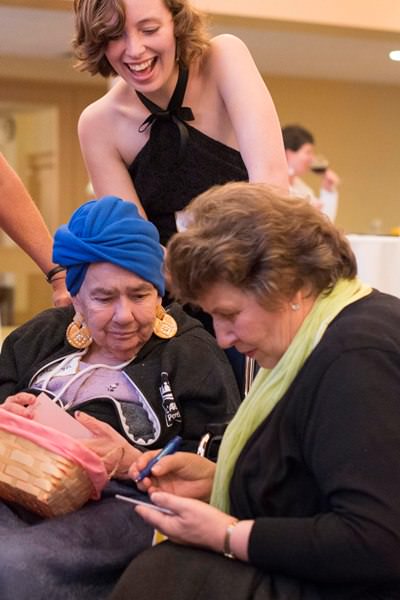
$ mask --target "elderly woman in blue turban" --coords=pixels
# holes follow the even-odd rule
[[[83,442],[102,458],[111,479],[100,500],[90,502],[73,514],[45,520],[19,506],[0,502],[0,536],[7,536],[1,551],[0,589],[3,600],[41,599],[47,597],[72,600],[105,598],[124,569],[136,553],[151,544],[153,531],[124,503],[114,498],[117,492],[131,496],[143,496],[128,477],[128,468],[141,452],[162,447],[176,434],[183,438],[182,450],[194,451],[208,424],[228,421],[240,402],[237,386],[227,359],[211,336],[176,303],[164,310],[160,302],[164,293],[163,254],[156,228],[140,216],[134,204],[111,196],[86,203],[75,211],[68,224],[60,227],[55,233],[53,260],[67,271],[66,282],[72,298],[72,306],[47,310],[17,329],[5,340],[0,358],[0,401],[3,407],[23,416],[34,418],[37,395],[44,392],[76,417],[93,435]]]

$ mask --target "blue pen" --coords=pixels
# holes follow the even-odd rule
[[[151,459],[147,465],[139,474],[134,480],[136,482],[140,482],[146,477],[150,475],[152,467],[163,457],[174,453],[178,450],[182,442],[182,436],[174,436],[165,446],[153,459]]]

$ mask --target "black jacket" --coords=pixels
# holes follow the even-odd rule
[[[178,334],[170,340],[161,339],[153,335],[130,364],[124,370],[127,375],[139,388],[147,402],[146,409],[152,416],[155,426],[155,437],[141,449],[159,448],[174,435],[181,434],[184,439],[183,450],[196,450],[200,437],[207,429],[208,424],[228,421],[233,415],[240,401],[237,385],[230,365],[223,351],[219,349],[214,338],[206,332],[200,323],[186,314],[177,303],[168,308],[178,324]],[[76,351],[67,342],[65,336],[66,327],[71,322],[74,312],[72,307],[48,309],[11,333],[5,340],[0,357],[0,403],[13,393],[32,389],[32,381],[35,375],[48,364]],[[138,448],[142,443],[130,434],[129,416],[124,410],[123,404],[107,397],[94,399],[80,405],[79,409],[109,423]],[[161,373],[167,374],[173,396],[161,396]]]
[[[372,294],[346,307],[333,321],[281,400],[248,441],[237,462],[230,489],[233,514],[242,519],[256,518],[249,543],[249,561],[267,573],[277,573],[320,584],[323,597],[343,600],[349,598],[400,598],[400,504],[400,300],[374,290]]]

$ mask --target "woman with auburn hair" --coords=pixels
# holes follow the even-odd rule
[[[193,201],[187,212],[188,230],[176,234],[169,244],[167,255],[174,293],[183,301],[195,302],[212,315],[218,344],[225,348],[232,345],[261,365],[252,387],[224,434],[216,465],[198,455],[187,457],[181,452],[162,458],[141,483],[157,507],[171,511],[168,515],[150,507],[136,507],[136,512],[171,540],[143,552],[130,565],[112,595],[112,600],[127,600],[134,593],[143,600],[246,600],[341,600],[392,599],[400,596],[400,476],[397,462],[400,452],[400,299],[373,290],[358,279],[355,258],[346,239],[327,218],[306,201],[287,198],[260,184],[232,183],[209,190]],[[129,471],[134,480],[155,453],[149,452],[138,458]]]
[[[78,61],[77,66],[80,70],[86,70],[93,75],[99,73],[105,77],[118,74],[106,57],[104,51],[104,42],[107,37],[111,38],[125,26],[125,10],[123,2],[87,2],[80,0],[75,0],[74,4],[77,15],[77,30],[73,45],[76,49]],[[185,0],[164,0],[165,7],[170,11],[174,24],[174,32],[179,50],[179,60],[188,67],[192,59],[200,57],[210,44],[209,37],[205,27],[203,15]],[[108,30],[103,19],[108,17],[107,12],[115,10],[116,21],[108,24]]]
[[[194,196],[216,184],[236,180],[262,181],[284,188],[288,187],[287,169],[280,126],[273,102],[246,46],[233,35],[222,35],[210,39],[206,31],[204,16],[186,0],[75,0],[76,34],[73,43],[78,60],[77,67],[93,74],[120,76],[107,93],[84,110],[79,120],[79,136],[83,154],[96,195],[114,194],[136,203],[141,213],[157,226],[162,244],[166,244],[171,235],[183,226],[180,213]]]

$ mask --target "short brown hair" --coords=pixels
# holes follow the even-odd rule
[[[105,55],[107,45],[111,40],[116,39],[122,35],[125,25],[125,8],[123,0],[74,0],[75,20],[75,35],[72,42],[78,61],[75,66],[78,70],[87,71],[92,75],[99,74],[105,77],[116,74]],[[209,37],[206,27],[205,15],[193,7],[188,0],[162,0],[172,15],[177,46],[177,54],[181,63],[187,66],[196,58],[200,58],[209,45]]]
[[[282,133],[284,145],[285,150],[291,150],[297,152],[303,145],[308,144],[314,145],[315,141],[314,137],[310,131],[299,125],[288,125],[282,128]]]
[[[279,307],[282,301],[290,299],[302,287],[317,295],[323,291],[329,292],[340,278],[353,279],[356,275],[357,269],[354,255],[345,236],[329,221],[327,217],[304,200],[287,196],[265,185],[237,182],[214,187],[197,197],[188,207],[189,226],[186,231],[175,234],[168,244],[167,266],[172,278],[174,296],[184,302],[195,303],[215,283],[226,282],[254,294],[261,305],[271,309]]]

